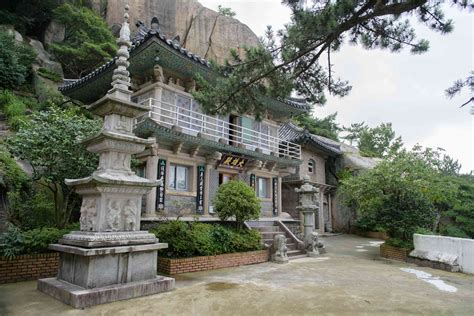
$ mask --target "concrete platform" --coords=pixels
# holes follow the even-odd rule
[[[51,278],[38,280],[37,287],[38,290],[51,296],[63,302],[76,308],[82,308],[107,303],[138,297],[160,293],[172,290],[176,281],[172,278],[158,276],[154,279],[144,281],[121,284],[92,289],[85,289],[79,286],[55,278]]]
[[[36,281],[0,285],[0,316],[53,316],[57,315],[86,316],[159,315],[354,315],[474,315],[474,276],[426,268],[381,258],[379,254],[379,240],[349,235],[321,238],[328,252],[320,257],[295,259],[286,264],[265,263],[239,267],[176,275],[176,289],[169,292],[89,307],[82,310],[74,308],[36,290]],[[437,287],[442,283],[457,291],[446,291]],[[433,277],[429,279],[418,278],[429,274]],[[419,275],[411,273],[418,270]]]

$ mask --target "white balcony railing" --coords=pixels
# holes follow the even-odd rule
[[[154,99],[148,99],[139,103],[151,106],[151,111],[147,114],[138,118],[138,123],[146,117],[149,117],[161,125],[170,128],[174,126],[180,127],[184,133],[196,136],[199,134],[206,138],[225,143],[234,146],[242,147],[251,150],[257,149],[266,154],[273,154],[280,157],[300,159],[301,155],[301,149],[300,145],[286,141],[272,135],[263,133],[231,123],[214,116],[207,115],[168,103]]]

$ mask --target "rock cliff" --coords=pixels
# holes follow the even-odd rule
[[[101,0],[92,0],[94,9],[102,15],[110,26],[118,25],[123,21],[123,8],[127,2],[130,6],[130,21],[133,27],[137,20],[142,20],[147,26],[155,15],[159,20],[162,32],[172,39],[179,34],[181,46],[206,59],[213,59],[220,63],[229,57],[229,51],[232,47],[240,52],[243,46],[254,46],[258,45],[258,39],[248,26],[231,17],[223,16],[216,12],[203,6],[196,0],[109,0],[105,2]]]

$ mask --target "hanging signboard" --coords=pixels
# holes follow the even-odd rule
[[[204,200],[205,172],[205,166],[198,166],[197,169],[197,193],[196,200],[197,210],[197,214],[203,214],[204,212]]]
[[[248,159],[246,158],[236,156],[228,154],[223,154],[221,159],[219,163],[221,167],[222,166],[230,167],[235,168],[244,168],[244,167],[248,161]]]
[[[162,179],[163,181],[161,185],[157,186],[157,199],[156,197],[157,210],[164,210],[165,204],[165,198],[166,178],[166,160],[162,159],[159,159],[158,164],[158,170],[157,179]]]
[[[250,185],[254,190],[256,186],[256,178],[255,174],[251,174],[250,177]]]
[[[273,206],[273,215],[277,215],[278,213],[278,202],[279,198],[278,193],[278,178],[276,177],[275,176],[272,180],[272,191],[273,200],[272,198]]]

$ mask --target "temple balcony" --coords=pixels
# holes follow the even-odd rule
[[[232,123],[228,120],[218,117],[208,115],[169,103],[151,98],[149,98],[138,103],[150,106],[151,111],[137,119],[138,123],[144,120],[148,117],[160,125],[170,129],[179,131],[192,136],[196,136],[224,144],[282,158],[291,159],[301,159],[301,146],[272,135],[270,128],[263,132],[237,124]]]

